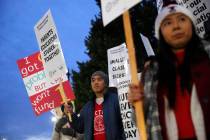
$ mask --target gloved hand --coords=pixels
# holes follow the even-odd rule
[[[62,127],[68,122],[68,119],[66,117],[62,117],[56,124],[55,129],[58,133],[60,132]]]
[[[64,135],[73,136],[71,137],[76,137],[76,131],[72,128],[62,128],[61,131]]]

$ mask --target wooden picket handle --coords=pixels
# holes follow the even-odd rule
[[[135,50],[134,45],[132,32],[130,19],[129,12],[130,11],[126,11],[123,15],[123,21],[125,34],[127,47],[128,49],[128,53],[130,66],[131,74],[131,82],[134,84],[139,84],[139,82],[137,74],[137,68],[136,63]],[[142,101],[138,101],[134,103],[136,119],[137,123],[137,127],[139,131],[140,136],[140,140],[147,140],[146,129],[144,118],[143,108],[143,104]]]
[[[63,86],[62,82],[61,81],[59,85],[56,89],[56,92],[58,90],[62,98],[62,103],[66,104],[67,106],[68,102],[67,97],[66,97]],[[68,112],[69,121],[71,122],[72,121],[71,116],[70,112],[69,114]]]

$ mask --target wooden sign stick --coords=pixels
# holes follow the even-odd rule
[[[58,90],[62,98],[62,102],[67,105],[68,101],[63,88],[62,82],[60,82],[59,86],[55,89]],[[71,116],[70,112],[69,114],[68,112],[69,121],[71,122],[72,121]]]
[[[123,21],[125,34],[127,47],[128,49],[129,60],[131,73],[131,82],[135,84],[139,84],[139,81],[137,77],[137,69],[136,62],[135,51],[133,39],[132,34],[131,24],[130,20],[129,11],[126,11],[123,15]],[[145,125],[143,109],[143,105],[142,101],[139,101],[134,103],[136,119],[137,123],[137,127],[139,131],[140,137],[141,140],[147,140],[146,129]]]

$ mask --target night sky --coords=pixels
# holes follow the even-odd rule
[[[0,28],[1,26],[0,33],[0,74],[0,122],[1,126],[0,131],[0,140],[50,140],[53,128],[53,124],[51,120],[52,115],[49,111],[38,117],[35,116],[20,74],[16,61],[21,58],[31,55],[39,50],[38,44],[34,32],[34,26],[43,15],[50,8],[55,22],[67,66],[71,70],[79,70],[75,61],[84,61],[88,60],[88,56],[84,53],[86,49],[84,43],[85,36],[87,36],[91,26],[89,21],[95,18],[93,17],[99,13],[99,9],[96,5],[95,0],[0,0]]]

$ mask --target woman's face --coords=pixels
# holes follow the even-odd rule
[[[186,47],[187,43],[189,42],[192,37],[192,23],[190,19],[185,15],[181,13],[176,13],[168,16],[162,21],[160,28],[162,34],[164,39],[165,39],[166,43],[170,45],[172,50],[173,51],[177,51]]]

